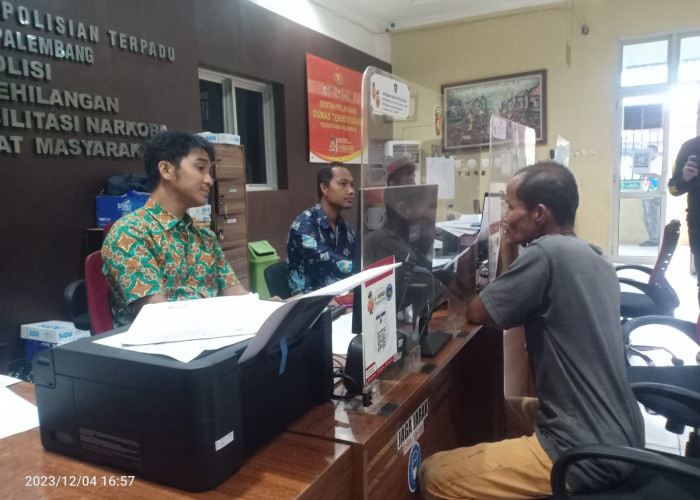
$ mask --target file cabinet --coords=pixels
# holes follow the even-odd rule
[[[225,256],[241,282],[246,288],[250,289],[249,276],[246,192],[244,149],[241,145],[215,144],[215,157],[213,167],[213,174],[215,181],[212,201],[212,217],[211,228],[216,234],[221,244]]]

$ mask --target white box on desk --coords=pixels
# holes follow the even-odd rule
[[[207,204],[202,206],[189,208],[186,211],[195,222],[206,223],[211,223],[211,205]]]
[[[72,322],[53,320],[36,323],[21,325],[21,331],[20,335],[22,339],[60,344],[90,336],[90,331],[77,329]]]
[[[203,137],[210,142],[215,143],[240,145],[240,136],[235,134],[221,133],[217,133],[204,132],[197,134]]]

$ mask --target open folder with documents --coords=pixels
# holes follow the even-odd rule
[[[94,341],[100,344],[147,353],[166,355],[184,362],[190,361],[206,350],[216,349],[252,338],[239,361],[242,362],[255,356],[268,345],[275,345],[289,332],[302,331],[314,321],[334,296],[341,295],[361,284],[400,265],[396,263],[366,270],[331,285],[286,302],[260,300],[256,294],[148,304],[143,307],[127,332]]]

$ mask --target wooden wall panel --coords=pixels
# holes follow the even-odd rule
[[[93,158],[80,155],[39,155],[34,152],[34,136],[65,140],[74,139],[144,143],[145,139],[86,134],[82,122],[88,115],[161,124],[172,130],[201,131],[197,68],[203,67],[275,83],[277,95],[285,101],[278,120],[280,185],[285,189],[273,192],[253,192],[248,194],[250,241],[268,239],[284,259],[287,230],[295,214],[316,202],[315,175],[317,165],[308,163],[305,54],[309,52],[361,72],[370,64],[389,69],[387,64],[243,0],[164,0],[105,2],[26,0],[8,2],[16,11],[0,18],[0,29],[25,33],[76,43],[75,39],[19,23],[16,14],[21,5],[31,16],[34,9],[43,20],[46,13],[99,27],[99,43],[89,44],[94,50],[94,64],[71,63],[22,51],[0,42],[0,56],[36,60],[51,64],[51,81],[33,80],[0,72],[0,81],[76,91],[119,98],[119,113],[111,115],[10,102],[0,97],[0,108],[74,114],[81,118],[80,131],[52,132],[13,128],[0,120],[0,136],[22,136],[21,153],[0,152],[0,168],[2,172],[0,227],[3,235],[0,247],[0,344],[8,344],[11,360],[24,356],[19,337],[19,324],[52,319],[66,319],[61,298],[66,284],[82,277],[83,250],[82,239],[84,230],[96,224],[94,199],[111,175],[144,172],[141,159]],[[174,63],[110,46],[109,29],[175,48]],[[354,213],[347,218],[354,222]]]

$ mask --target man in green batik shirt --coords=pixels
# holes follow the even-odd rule
[[[110,287],[110,298],[115,326],[130,324],[144,304],[168,301],[212,297],[219,295],[239,295],[248,293],[238,279],[226,260],[215,235],[209,228],[196,226],[186,210],[206,203],[213,181],[210,172],[214,152],[213,145],[199,136],[180,132],[163,132],[154,136],[146,145],[144,159],[151,195],[145,206],[118,220],[109,231],[102,249],[104,272]]]

